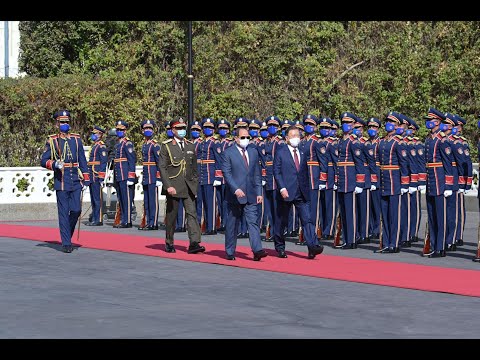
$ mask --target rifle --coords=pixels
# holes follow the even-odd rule
[[[115,227],[121,223],[121,211],[119,203],[119,200],[117,196],[116,210],[114,222],[113,226]]]
[[[342,225],[341,214],[339,213],[337,218],[336,231],[335,237],[334,241],[333,246],[336,246],[340,245],[340,238],[342,229]]]
[[[424,242],[424,246],[422,256],[424,256],[430,252],[430,238],[429,225],[427,220],[426,224],[425,237]]]
[[[306,245],[305,242],[303,230],[303,228],[300,228],[299,233],[299,238],[297,242],[296,241],[296,245]]]

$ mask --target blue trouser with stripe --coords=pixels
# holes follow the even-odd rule
[[[91,203],[92,209],[91,222],[94,223],[102,222],[103,220],[102,205],[103,207],[103,196],[102,189],[101,185],[99,181],[95,181],[90,184],[89,187]]]
[[[321,207],[320,211],[322,218],[322,234],[326,236],[333,236],[335,231],[335,220],[339,211],[337,190],[336,192],[333,188],[320,191],[320,199]]]
[[[410,227],[410,195],[408,192],[400,196],[401,200],[400,228],[400,243],[402,243],[408,240],[408,235]]]
[[[453,244],[456,239],[456,234],[458,222],[458,206],[457,195],[458,191],[453,191],[451,196],[446,198],[446,208],[449,209],[447,219],[447,227],[446,240],[446,244]]]
[[[466,213],[464,197],[464,193],[457,192],[458,214],[458,220],[457,224],[456,239],[454,240],[463,240],[463,234],[465,225]]]
[[[421,197],[420,191],[416,191],[416,192],[410,195],[410,223],[409,238],[418,237],[418,233],[420,225],[421,217]]]
[[[446,208],[446,199],[443,194],[438,196],[431,196],[427,195],[427,202],[428,222],[430,237],[430,249],[435,251],[439,251],[444,250],[445,246],[447,229]]]
[[[320,191],[317,189],[310,189],[310,201],[309,199],[310,207],[310,216],[314,225],[315,229],[314,230],[316,235],[318,230],[320,228],[321,228],[323,222],[321,217],[322,213],[321,211],[320,196]]]
[[[128,186],[126,180],[118,182],[117,191],[117,197],[120,205],[121,215],[121,224],[126,224],[132,222],[131,218],[132,202],[133,201],[134,185]]]
[[[358,217],[357,226],[357,237],[365,239],[368,235],[369,224],[370,212],[370,189],[364,189],[361,193],[356,195],[357,197],[357,205],[356,203]]]
[[[380,219],[381,213],[381,190],[377,188],[378,189],[370,192],[370,210],[369,233],[370,235],[375,234],[379,234]]]
[[[146,223],[146,226],[157,226],[158,224],[159,205],[158,198],[158,188],[155,183],[147,184],[143,185],[144,197],[144,207]]]
[[[225,227],[226,221],[225,223],[225,219],[227,215],[227,204],[225,200],[225,184],[221,184],[223,185],[216,186],[216,187],[217,210],[220,217],[220,227]]]
[[[216,191],[212,184],[205,184],[200,186],[202,194],[202,198],[204,211],[204,219],[206,226],[206,230],[207,232],[215,230],[216,206],[216,194],[215,196]]]
[[[273,235],[273,231],[275,223],[276,214],[277,206],[277,196],[279,196],[278,191],[277,189],[273,190],[266,190],[266,198],[267,206],[269,210],[267,214],[268,223],[270,227],[271,234]]]
[[[195,200],[196,205],[197,219],[199,224],[201,225],[202,221],[203,213],[203,198],[200,184],[198,187],[197,196]]]
[[[352,244],[356,242],[356,205],[356,194],[353,192],[345,193],[340,191],[338,194],[339,205],[342,222],[343,241],[347,244]]]
[[[81,188],[71,191],[62,191],[58,190],[56,191],[58,215],[60,235],[61,236],[62,246],[71,245],[71,239],[73,235],[77,221],[81,213]]]
[[[399,247],[400,237],[400,229],[401,204],[400,195],[391,195],[389,196],[381,196],[381,202],[382,222],[383,226],[382,233],[382,243],[383,247]]]

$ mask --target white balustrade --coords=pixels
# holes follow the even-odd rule
[[[37,203],[56,203],[55,191],[50,190],[48,184],[51,180],[54,172],[41,167],[4,167],[0,169],[0,204]],[[136,166],[136,173],[138,177],[138,182],[135,186],[135,196],[134,200],[143,200],[142,174],[143,170],[143,166]],[[89,188],[84,193],[83,202],[90,202]],[[108,171],[106,182],[112,182],[113,171]],[[22,191],[17,186],[20,181],[26,185],[26,189]],[[104,187],[103,190],[105,197],[108,189]],[[165,196],[161,195],[159,197],[160,200],[165,199]],[[52,181],[52,189],[53,187],[53,179]],[[162,190],[160,186],[159,192]]]

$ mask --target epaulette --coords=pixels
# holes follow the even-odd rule
[[[184,138],[184,140],[186,143],[193,144],[193,142],[191,140],[187,139]]]
[[[349,139],[353,141],[357,141],[357,136],[353,134],[350,134]]]
[[[169,138],[171,139],[168,139],[162,142],[162,144],[166,144],[172,141],[174,139]]]
[[[464,136],[460,135],[458,137],[464,141],[468,141],[467,140]]]
[[[75,137],[80,138],[81,137],[80,134],[76,133],[69,133],[69,135]]]
[[[285,141],[282,139],[280,139],[276,141],[278,142],[276,143],[281,144],[285,144]]]
[[[49,138],[54,139],[58,137],[58,134],[52,134],[48,136]]]
[[[101,145],[105,145],[105,144],[101,139],[98,143]]]
[[[157,144],[157,141],[153,139],[150,139],[150,140],[153,144]]]
[[[442,137],[446,137],[446,134],[444,132],[440,131],[438,134]]]
[[[319,140],[320,138],[315,134],[314,134],[310,137],[315,140]]]

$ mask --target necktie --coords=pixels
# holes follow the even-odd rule
[[[248,161],[245,153],[245,149],[242,149],[243,158],[246,166],[248,170]]]
[[[298,172],[300,167],[299,162],[299,158],[297,153],[297,149],[295,149],[293,150],[294,154],[294,160],[297,172]]]
[[[182,152],[184,151],[184,147],[183,142],[179,142]]]

